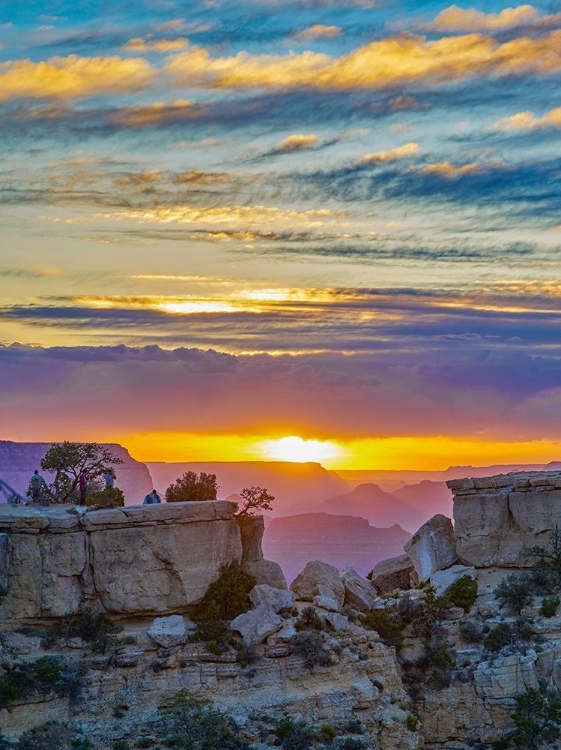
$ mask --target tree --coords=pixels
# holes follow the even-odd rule
[[[275,498],[264,488],[257,486],[253,486],[242,489],[240,493],[240,498],[242,502],[241,508],[239,503],[234,503],[234,510],[236,518],[241,519],[256,515],[255,511],[272,510],[272,503]]]
[[[167,488],[165,495],[167,502],[205,501],[216,500],[218,488],[217,479],[215,474],[208,474],[202,471],[199,475],[191,470],[185,473]]]
[[[123,464],[122,460],[114,455],[109,448],[96,443],[73,443],[65,440],[63,443],[53,443],[41,462],[41,469],[55,474],[54,480],[49,487],[49,492],[54,502],[60,503],[73,502],[77,499],[80,474],[86,471],[91,488],[111,469],[112,465]]]

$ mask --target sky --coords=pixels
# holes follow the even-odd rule
[[[561,4],[450,3],[416,0],[148,0],[100,2],[20,0],[0,3],[0,433],[1,439],[120,441],[140,460],[320,459],[329,468],[444,468],[453,464],[542,463],[561,458],[561,277],[559,260],[561,244]]]

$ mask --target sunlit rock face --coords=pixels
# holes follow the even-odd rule
[[[547,547],[550,536],[557,526],[561,526],[561,472],[520,472],[492,477],[452,480],[447,483],[454,494],[454,516],[458,558],[463,564],[479,567],[503,566],[522,567],[535,563],[535,558],[528,557],[527,551],[536,545]]]
[[[239,528],[230,501],[180,503],[88,512],[83,516],[68,512],[67,505],[45,511],[31,508],[3,506],[0,513],[0,551],[4,552],[0,564],[0,573],[9,588],[2,609],[3,621],[59,617],[76,612],[85,606],[120,615],[165,614],[188,608],[203,597],[209,585],[218,578],[221,566],[242,557],[242,546]]]
[[[31,476],[36,468],[41,471],[40,464],[42,459],[50,447],[51,443],[23,443],[8,441],[0,441],[0,478],[6,482],[21,495],[25,496]],[[123,463],[115,467],[116,473],[116,485],[124,492],[126,505],[142,504],[144,496],[153,489],[152,479],[147,466],[131,457],[127,449],[117,444],[104,444],[116,457],[121,459]],[[49,474],[42,472],[46,480],[50,480]]]

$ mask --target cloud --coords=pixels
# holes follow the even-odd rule
[[[419,174],[424,175],[435,175],[450,179],[455,179],[465,175],[476,174],[480,172],[481,168],[478,164],[470,163],[457,167],[447,161],[436,164],[429,164],[419,170]]]
[[[520,112],[514,115],[501,119],[494,124],[492,129],[504,131],[529,131],[538,129],[557,128],[561,127],[561,107],[550,110],[540,117],[536,117],[533,112],[529,111]]]
[[[259,88],[264,89],[298,88],[323,89],[374,90],[422,82],[428,85],[440,85],[474,77],[544,75],[561,72],[561,31],[554,31],[540,38],[520,37],[501,43],[483,34],[472,34],[429,41],[420,36],[400,35],[373,42],[339,58],[310,51],[285,55],[250,55],[242,51],[233,57],[213,58],[205,48],[194,48],[171,59],[165,69],[178,85],[231,89]]]
[[[466,9],[453,5],[442,11],[428,27],[434,30],[442,32],[491,32],[538,25],[541,29],[561,24],[561,13],[547,16],[542,16],[532,5],[526,4],[515,7],[507,8],[498,13],[488,13],[472,8]]]
[[[313,41],[319,38],[332,38],[341,35],[342,31],[340,27],[331,25],[332,26],[321,24],[315,24],[294,34],[292,38],[302,41]]]
[[[188,39],[182,37],[174,39],[169,39],[151,40],[147,41],[140,37],[136,37],[129,40],[124,46],[125,50],[133,52],[149,52],[168,53],[177,52],[184,49],[188,46]]]
[[[416,155],[420,150],[419,144],[411,142],[393,149],[369,154],[368,154],[359,161],[359,165],[363,166],[391,162]]]
[[[113,122],[119,125],[134,128],[153,127],[157,125],[167,124],[184,120],[197,119],[204,110],[204,106],[200,106],[194,100],[178,99],[171,102],[156,102],[148,104],[141,104],[121,107],[110,115]]]
[[[53,98],[81,98],[101,94],[112,94],[136,91],[147,86],[153,78],[155,72],[145,60],[138,58],[102,57],[88,58],[71,55],[65,58],[55,57],[43,62],[36,63],[29,60],[10,61],[0,64],[0,101],[25,97],[46,99]]]
[[[321,144],[319,136],[312,134],[308,135],[300,134],[293,134],[283,139],[269,154],[275,153],[276,154],[287,153],[306,150],[315,148]]]

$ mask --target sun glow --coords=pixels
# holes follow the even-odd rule
[[[297,462],[319,462],[339,457],[344,453],[341,447],[337,443],[314,440],[305,440],[297,436],[289,436],[277,440],[269,441],[263,443],[263,453],[266,457],[284,461]]]

